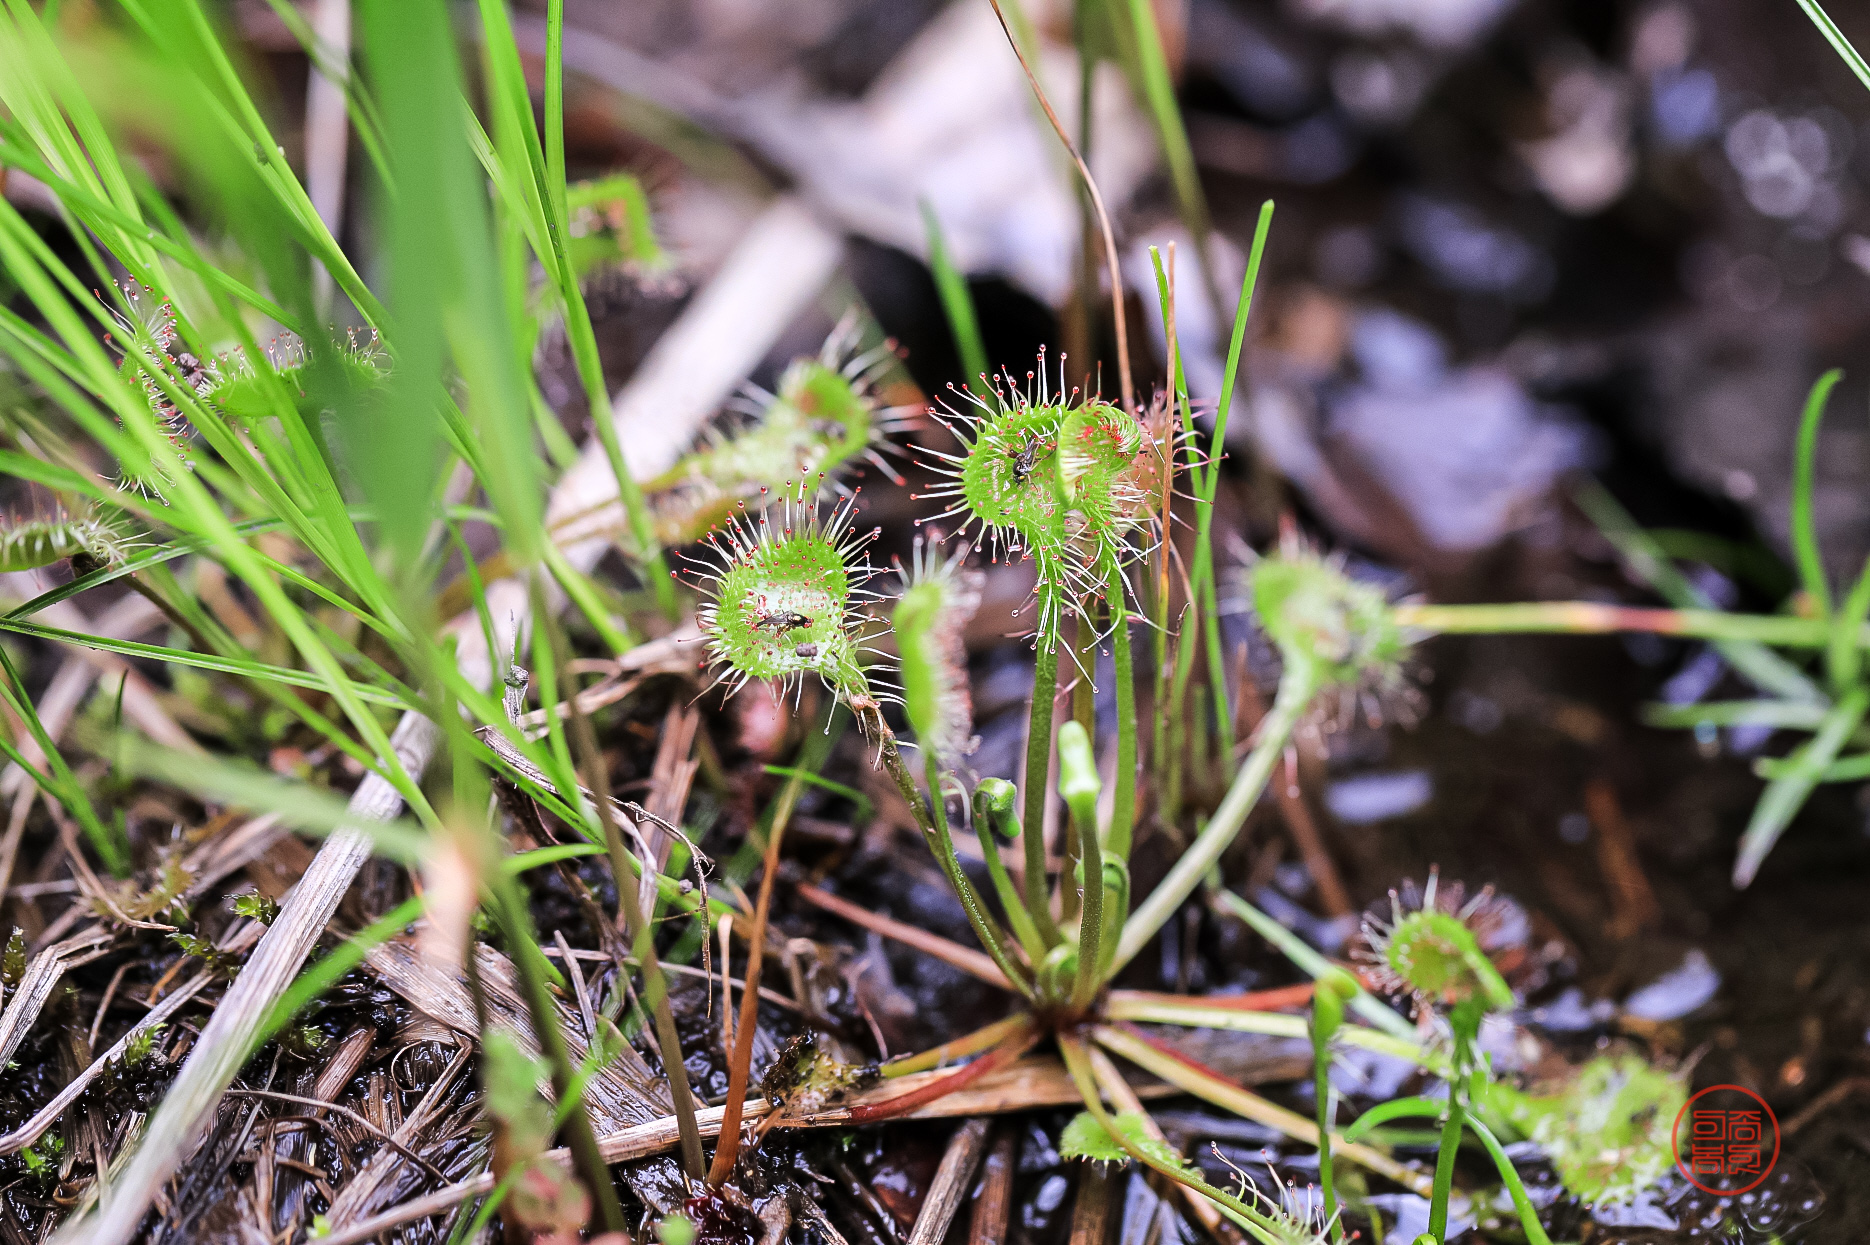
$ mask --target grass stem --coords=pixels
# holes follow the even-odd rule
[[[1724,641],[1754,642],[1788,648],[1824,649],[1831,641],[1831,627],[1827,619],[1772,615],[1732,614],[1716,610],[1633,607],[1585,601],[1559,601],[1494,604],[1439,605],[1402,603],[1392,607],[1392,616],[1399,625],[1439,634],[1492,634],[1515,633],[1597,634],[1629,632]],[[1857,647],[1870,647],[1870,627],[1856,637]]]
[[[672,1105],[681,1131],[681,1155],[684,1169],[692,1181],[704,1178],[704,1158],[693,1096],[672,1011],[667,983],[655,949],[653,925],[641,908],[639,886],[611,804],[609,775],[590,722],[577,699],[578,689],[571,671],[563,666],[565,700],[570,709],[572,742],[578,753],[583,783],[592,793],[618,893],[618,921],[630,939],[632,956],[643,971],[643,1000],[653,1018],[657,1042],[669,1088]],[[556,634],[557,622],[548,611],[543,618]],[[654,861],[643,860],[641,870],[654,870]]]
[[[1257,741],[1209,822],[1163,880],[1125,922],[1111,972],[1119,970],[1147,944],[1201,882],[1232,841],[1257,800],[1310,704],[1317,687],[1317,678],[1310,666],[1292,665],[1284,673],[1272,708],[1262,723]]]

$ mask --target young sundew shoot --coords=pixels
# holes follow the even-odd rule
[[[670,543],[685,543],[732,511],[738,501],[757,501],[768,483],[777,479],[820,479],[837,494],[849,493],[845,477],[868,465],[899,485],[903,481],[887,459],[892,437],[903,431],[916,406],[885,406],[877,387],[896,360],[891,342],[859,352],[857,342],[861,326],[855,316],[844,317],[817,356],[797,358],[786,368],[774,394],[750,386],[733,406],[747,421],[729,431],[710,431],[707,442],[649,485],[650,491],[663,493],[657,508],[658,533]]]
[[[708,538],[716,560],[688,559],[709,599],[696,611],[718,685],[732,692],[754,679],[774,682],[798,695],[807,676],[817,677],[838,699],[857,708],[875,705],[877,697],[861,663],[866,619],[862,606],[877,596],[863,587],[876,573],[862,553],[880,529],[860,535],[853,531],[857,497],[854,492],[823,518],[808,500],[805,484],[789,486],[781,504],[752,516],[745,509]]]
[[[1469,899],[1460,883],[1444,886],[1433,869],[1423,890],[1391,891],[1388,919],[1368,917],[1362,927],[1362,944],[1355,952],[1377,990],[1413,996],[1422,1025],[1445,1025],[1450,1041],[1446,1099],[1399,1099],[1374,1107],[1346,1132],[1347,1139],[1386,1121],[1412,1116],[1437,1118],[1441,1131],[1427,1231],[1439,1242],[1446,1238],[1455,1159],[1464,1130],[1472,1130],[1494,1159],[1532,1245],[1547,1245],[1548,1240],[1514,1167],[1484,1123],[1473,1115],[1480,1087],[1492,1072],[1478,1045],[1482,1023],[1489,1013],[1510,1011],[1516,1004],[1515,994],[1488,954],[1487,945],[1497,941],[1507,909],[1485,888]]]
[[[1254,617],[1276,647],[1288,672],[1301,671],[1322,690],[1333,689],[1348,708],[1361,708],[1367,720],[1380,721],[1386,709],[1406,701],[1408,685],[1403,666],[1412,649],[1413,637],[1394,622],[1390,603],[1380,588],[1354,580],[1346,573],[1341,557],[1323,558],[1301,539],[1288,533],[1277,554],[1258,559],[1247,573]]]
[[[964,565],[970,549],[964,542],[944,559],[940,534],[917,539],[910,566],[896,568],[902,587],[891,617],[898,648],[905,714],[916,731],[918,742],[949,770],[957,767],[976,746],[963,631],[979,607],[985,575]]]

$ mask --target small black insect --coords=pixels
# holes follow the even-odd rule
[[[810,617],[793,611],[781,611],[770,614],[762,611],[757,613],[752,625],[757,630],[767,630],[779,634],[811,626],[813,621]]]
[[[1028,432],[1024,443],[1019,451],[1012,456],[1012,476],[1015,484],[1023,484],[1030,475],[1036,464],[1039,453],[1045,448],[1045,444],[1037,434]]]

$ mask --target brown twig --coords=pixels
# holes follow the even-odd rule
[[[1117,1166],[1095,1162],[1083,1162],[1080,1170],[1068,1242],[1072,1245],[1107,1245],[1112,1209],[1119,1196],[1116,1188]]]
[[[1125,409],[1133,414],[1137,411],[1130,365],[1123,286],[1110,219],[1097,184],[1056,114],[1025,55],[1009,26],[999,0],[990,0],[1008,42],[1018,60],[1031,88],[1061,143],[1070,155],[1080,174],[1095,209],[1103,236],[1108,274],[1110,283],[1121,390]]]
[[[707,1178],[710,1185],[720,1185],[732,1174],[740,1146],[740,1126],[749,1083],[753,1041],[757,1027],[758,989],[772,895],[778,871],[780,849],[785,828],[803,784],[799,774],[792,776],[783,789],[768,832],[749,948],[742,1003],[729,1070],[729,1092],[724,1106],[723,1129]]]
[[[975,1200],[969,1226],[968,1245],[1005,1245],[1010,1218],[1012,1183],[1017,1160],[1016,1137],[1011,1131],[1002,1129],[987,1154],[979,1194]]]
[[[1786,1121],[1781,1130],[1782,1136],[1788,1140],[1806,1127],[1815,1119],[1847,1099],[1870,1090],[1870,1077],[1858,1076],[1848,1078],[1833,1085],[1808,1103]]]
[[[276,1091],[235,1088],[226,1091],[231,1096],[282,1101],[319,1108],[342,1116],[363,1128],[420,1166],[439,1181],[446,1182],[448,1175],[353,1109],[329,1101]],[[325,1123],[316,1116],[285,1117],[277,1122],[302,1122]]]
[[[126,973],[131,966],[130,960],[118,967],[106,988],[87,1036],[87,1047],[95,1047],[102,1022]]]
[[[985,1117],[971,1119],[962,1124],[951,1137],[940,1164],[929,1185],[918,1215],[907,1239],[907,1245],[941,1245],[956,1212],[969,1190],[969,1186],[986,1145],[990,1122]]]
[[[1598,777],[1587,784],[1584,795],[1587,816],[1597,832],[1594,844],[1600,868],[1611,883],[1614,907],[1610,929],[1614,937],[1628,938],[1660,921],[1661,910],[1638,857],[1634,834],[1623,812],[1614,788],[1607,780]]]
[[[1273,781],[1282,816],[1317,888],[1320,902],[1330,916],[1336,918],[1352,914],[1355,909],[1297,779],[1296,753],[1288,749],[1286,781]]]

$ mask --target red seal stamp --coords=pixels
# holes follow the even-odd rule
[[[1772,1110],[1760,1096],[1738,1085],[1724,1084],[1701,1090],[1690,1098],[1678,1114],[1672,1133],[1672,1146],[1678,1171],[1697,1188],[1717,1196],[1733,1196],[1747,1192],[1764,1182],[1778,1161],[1781,1141],[1779,1124]]]

